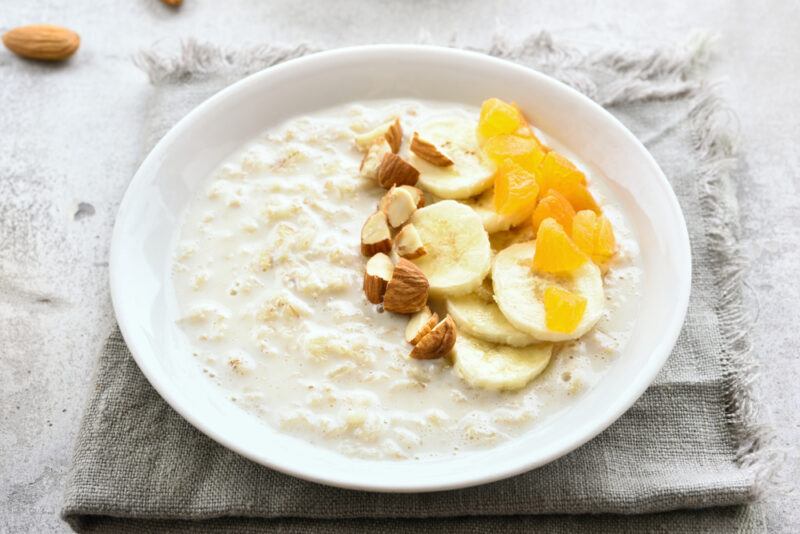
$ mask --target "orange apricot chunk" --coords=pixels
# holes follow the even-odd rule
[[[513,214],[532,205],[536,201],[539,189],[535,174],[525,169],[510,159],[506,159],[500,166],[494,176],[494,205],[496,213],[505,214]]]
[[[510,159],[525,169],[532,172],[536,170],[542,161],[545,155],[536,139],[532,137],[526,137],[515,134],[501,134],[488,139],[483,146],[483,150],[492,161],[499,165],[503,163],[506,159]]]
[[[569,234],[572,230],[572,222],[575,215],[575,211],[569,201],[560,193],[555,189],[550,189],[539,201],[533,213],[532,220],[534,229],[538,230],[541,222],[547,218],[555,219],[564,229]]]
[[[583,265],[590,259],[572,240],[557,221],[552,218],[546,218],[541,223],[537,231],[536,243],[533,261],[533,269],[538,272],[554,274],[563,274],[571,272]]]
[[[580,323],[585,311],[587,304],[586,298],[557,286],[548,286],[544,292],[543,301],[545,312],[545,323],[547,328],[552,331],[566,333],[570,333],[574,331]]]
[[[526,121],[520,112],[516,107],[497,98],[489,98],[482,103],[477,130],[477,136],[480,144],[497,135],[514,133],[522,127],[526,125]]]
[[[598,215],[590,210],[582,210],[577,213],[573,219],[572,238],[576,245],[598,265],[602,265],[606,263],[613,257],[616,247],[615,237],[611,223],[604,215]]]

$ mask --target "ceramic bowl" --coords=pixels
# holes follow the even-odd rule
[[[370,46],[336,50],[293,60],[249,76],[208,99],[175,125],[147,156],[132,181],[121,204],[114,229],[110,261],[111,289],[114,307],[123,336],[141,370],[164,399],[190,423],[217,442],[258,463],[298,477],[335,486],[378,491],[411,492],[449,489],[481,484],[524,472],[551,462],[589,441],[619,418],[649,386],[671,352],[683,323],[690,291],[691,261],[687,230],[678,202],[662,171],[643,145],[613,116],[586,97],[552,78],[516,64],[475,53],[427,46]],[[612,190],[638,236],[643,269],[641,310],[628,344],[600,382],[553,419],[519,437],[488,450],[430,461],[372,461],[350,458],[280,433],[239,409],[211,384],[193,361],[186,340],[176,325],[177,309],[170,274],[171,260],[181,215],[196,190],[223,159],[264,130],[294,116],[345,103],[397,97],[453,101],[477,106],[490,95],[516,102],[540,129],[593,167]]]

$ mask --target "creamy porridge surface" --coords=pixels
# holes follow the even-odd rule
[[[236,404],[281,431],[351,456],[376,459],[411,459],[440,457],[494,445],[517,436],[568,406],[575,397],[596,383],[627,341],[635,317],[641,278],[637,245],[625,219],[598,178],[584,167],[592,190],[617,233],[618,252],[604,279],[606,306],[602,318],[590,332],[575,342],[556,344],[548,370],[520,391],[500,393],[469,387],[445,360],[421,361],[409,359],[409,345],[402,339],[407,317],[381,312],[366,300],[361,288],[365,261],[359,251],[359,233],[365,217],[374,211],[384,190],[357,173],[362,155],[354,147],[353,137],[397,115],[409,135],[417,122],[447,112],[477,118],[478,110],[461,105],[400,100],[339,107],[291,120],[257,138],[223,163],[203,185],[185,213],[176,245],[173,278],[180,316],[178,324],[190,341],[194,358],[208,378]]]

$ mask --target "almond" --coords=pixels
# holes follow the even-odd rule
[[[387,216],[389,224],[394,228],[399,228],[409,220],[411,216],[416,210],[416,199],[407,190],[393,186],[385,196],[389,198],[380,202],[382,209]]]
[[[404,185],[402,186],[393,186],[389,192],[393,189],[396,188],[404,190],[410,193],[415,200],[417,210],[418,209],[425,206],[425,200],[423,192],[414,186]],[[386,214],[386,209],[391,195],[387,194],[380,199],[378,209]]]
[[[396,252],[399,256],[410,260],[418,258],[428,253],[416,228],[413,224],[406,224],[395,237],[394,242]]]
[[[385,134],[385,138],[391,147],[393,153],[397,154],[401,146],[402,140],[402,129],[399,118],[392,123],[388,129]]]
[[[382,138],[370,145],[361,162],[359,169],[361,176],[373,180],[377,179],[379,169],[386,155],[391,154],[391,147],[386,139]]]
[[[424,336],[428,334],[439,321],[438,314],[432,312],[427,306],[412,316],[409,320],[406,327],[404,336],[406,341],[415,346]]]
[[[180,6],[182,4],[182,0],[160,0],[165,4],[171,6],[176,7]]]
[[[400,258],[395,266],[391,279],[387,285],[384,301],[384,309],[391,312],[407,314],[414,313],[424,308],[427,302],[429,285],[428,280],[419,268],[410,261]]]
[[[418,209],[425,206],[425,198],[423,193],[420,189],[410,185],[403,185],[399,187],[405,190],[412,194],[416,202],[416,206]]]
[[[420,158],[434,165],[441,167],[446,167],[452,165],[453,161],[439,151],[435,145],[420,138],[417,132],[415,132],[410,145],[410,150]]]
[[[379,211],[367,218],[367,219],[361,230],[361,253],[365,256],[372,256],[377,253],[388,253],[391,249],[391,233],[386,216],[383,212]]]
[[[388,143],[393,153],[397,153],[400,148],[402,140],[402,129],[398,118],[393,121],[389,121],[366,133],[355,136],[355,141],[356,145],[362,152],[368,150],[370,146],[380,139],[385,139]]]
[[[80,38],[77,33],[66,28],[52,25],[42,24],[24,26],[13,29],[3,35],[2,40],[6,47],[17,55],[30,59],[45,61],[61,61],[67,59],[79,48]]]
[[[410,353],[410,357],[416,359],[433,359],[443,357],[450,353],[455,344],[457,336],[456,326],[449,314],[446,318],[434,326],[431,331],[422,337],[417,343]]]
[[[394,266],[391,260],[386,254],[378,253],[373,256],[367,261],[364,279],[363,288],[365,295],[369,302],[376,304],[383,302],[388,282],[392,277]]]
[[[419,171],[394,153],[388,153],[384,155],[380,165],[377,170],[377,179],[379,184],[387,190],[393,186],[408,185],[415,185],[419,177]]]

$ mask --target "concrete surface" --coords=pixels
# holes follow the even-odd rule
[[[244,0],[187,0],[177,12],[154,0],[40,0],[4,0],[0,14],[0,32],[27,23],[48,22],[69,26],[80,33],[83,43],[77,55],[66,65],[48,66],[22,61],[0,49],[0,452],[0,533],[67,531],[57,516],[73,441],[90,384],[95,358],[113,322],[107,287],[107,254],[116,206],[143,153],[139,137],[148,85],[129,58],[140,48],[189,36],[220,43],[243,44],[308,41],[328,46],[361,43],[416,41],[422,35],[433,43],[486,44],[497,31],[513,41],[541,28],[577,41],[599,41],[615,36],[642,43],[669,43],[683,39],[691,28],[711,29],[721,33],[721,56],[715,71],[724,81],[723,90],[741,121],[749,177],[740,190],[747,255],[752,263],[747,279],[757,354],[762,363],[761,389],[784,445],[800,442],[798,337],[800,241],[800,200],[798,196],[800,79],[800,9],[794,2],[749,2],[673,0],[657,7],[621,0],[601,3],[572,0],[399,2],[279,0],[260,3]],[[771,532],[794,532],[800,523],[796,494],[774,490],[765,501]],[[800,479],[800,468],[794,458],[784,466],[787,479]]]

